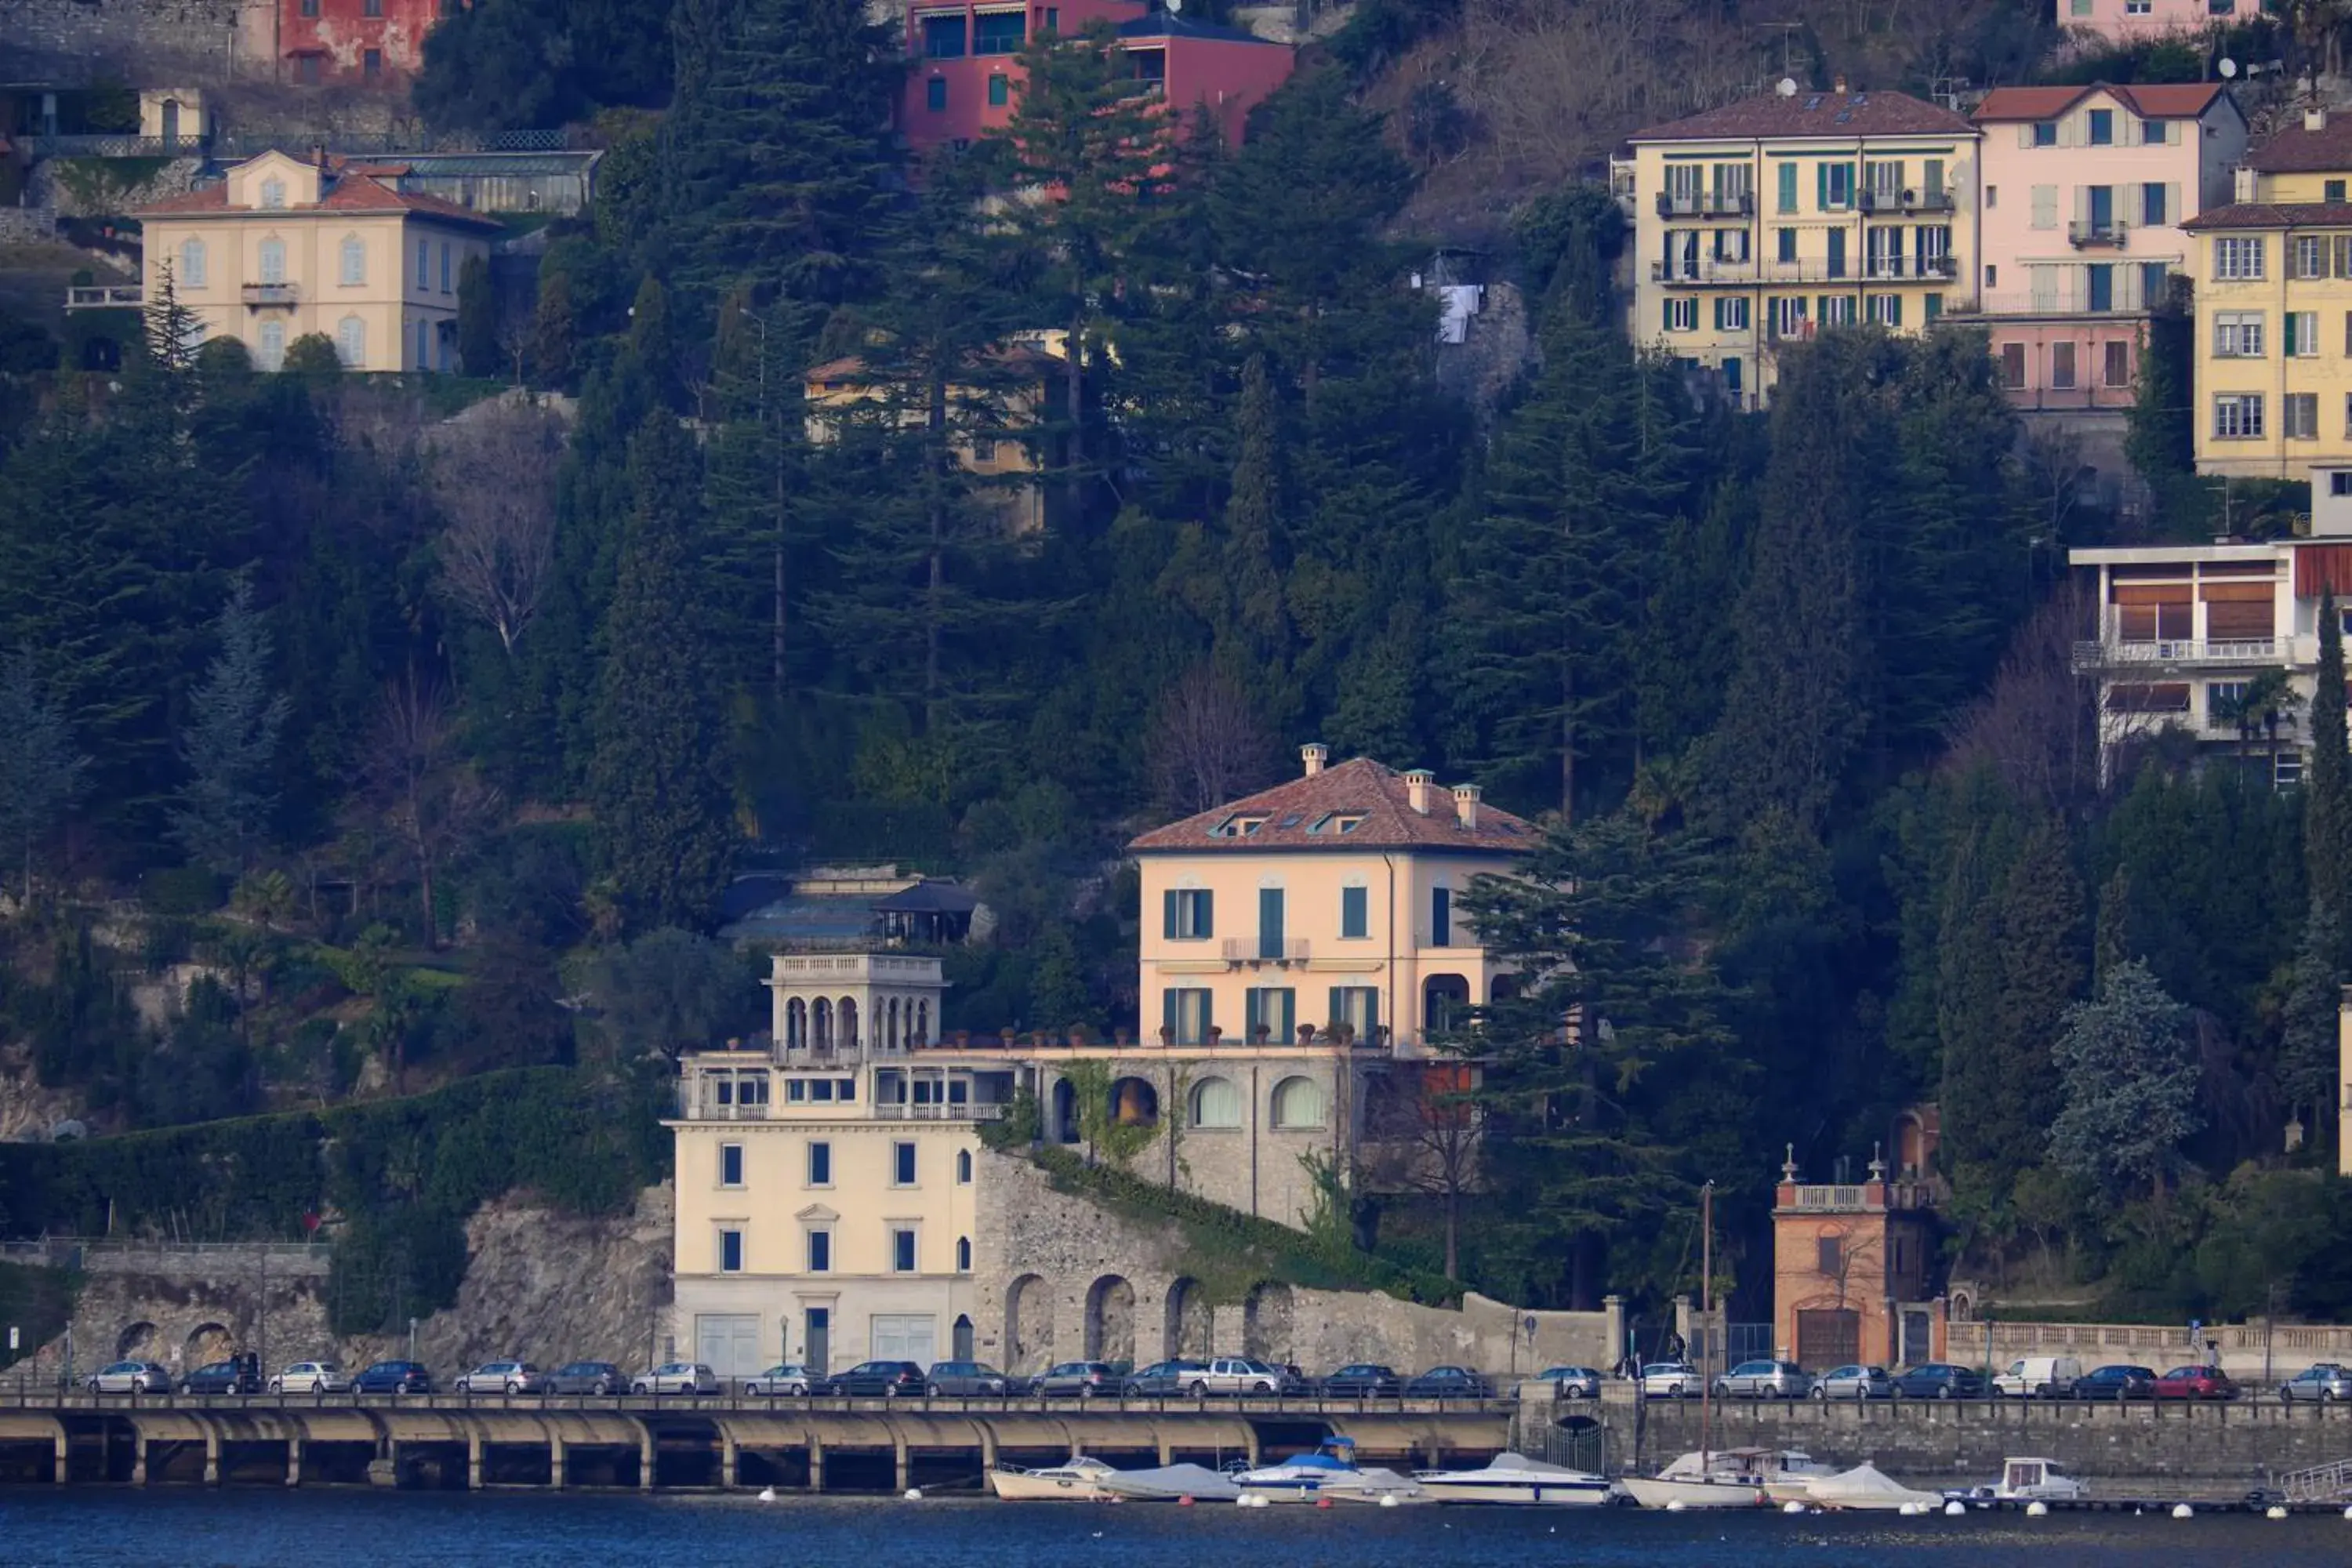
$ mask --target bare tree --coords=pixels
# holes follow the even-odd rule
[[[520,402],[502,402],[435,432],[433,490],[449,523],[438,544],[443,589],[452,600],[492,627],[509,657],[538,607],[553,563],[554,489],[562,445],[562,425],[554,416]]]
[[[2017,631],[1997,670],[1990,692],[1958,718],[1949,731],[1948,765],[1961,770],[1988,765],[2021,799],[2058,811],[2078,804],[2097,787],[2093,679],[2074,667],[2074,643],[2078,633],[2096,633],[2087,617],[2095,614],[2075,591],[2061,590]]]
[[[363,760],[364,795],[417,879],[427,947],[440,945],[435,902],[435,877],[460,856],[495,819],[499,805],[498,791],[483,784],[458,754],[447,707],[438,691],[409,679],[386,689]]]
[[[1190,669],[1163,694],[1150,728],[1146,750],[1150,778],[1158,798],[1170,808],[1189,815],[1204,811],[1247,792],[1268,778],[1273,744],[1246,693],[1234,681],[1207,665]]]
[[[1373,1178],[1383,1184],[1436,1198],[1442,1212],[1445,1274],[1459,1279],[1459,1244],[1465,1202],[1477,1186],[1485,1129],[1484,1110],[1468,1064],[1431,1064],[1416,1073],[1401,1068],[1372,1105],[1372,1134],[1385,1147]]]

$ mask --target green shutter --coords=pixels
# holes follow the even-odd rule
[[[1792,214],[1798,211],[1798,168],[1792,161],[1782,161],[1778,167],[1778,209],[1784,214]]]
[[[1171,889],[1163,893],[1163,937],[1171,940],[1177,937],[1178,906],[1178,893]]]
[[[2297,331],[2298,313],[2294,311],[2283,312],[2283,353],[2290,358],[2298,353],[2298,336]]]
[[[1931,195],[1942,191],[1944,184],[1944,161],[1940,159],[1925,160],[1922,190],[1923,195]]]
[[[1830,208],[1830,165],[1827,162],[1816,164],[1817,181],[1817,209],[1827,212]]]
[[[1201,929],[1197,934],[1204,940],[1213,936],[1215,929],[1213,914],[1213,894],[1210,891],[1200,892]]]
[[[1903,297],[1897,294],[1890,297],[1890,310],[1888,325],[1895,328],[1900,328],[1903,324]]]
[[[1345,987],[1334,986],[1328,990],[1328,1002],[1324,1026],[1328,1027],[1341,1022],[1345,1016]]]
[[[1163,992],[1163,1026],[1172,1039],[1178,1019],[1178,1003],[1179,992],[1172,988],[1165,988]]]
[[[1925,297],[1925,306],[1924,316],[1927,322],[1932,323],[1939,318],[1942,306],[1942,296],[1938,294],[1931,294]]]
[[[1672,330],[1675,307],[1677,301],[1673,297],[1667,297],[1662,302],[1662,330]]]

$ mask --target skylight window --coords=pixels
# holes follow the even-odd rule
[[[1234,837],[1250,837],[1264,827],[1268,818],[1263,815],[1237,815],[1227,819],[1217,831],[1220,836]]]

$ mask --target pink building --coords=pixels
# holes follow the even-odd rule
[[[2102,38],[2120,42],[2153,37],[2172,33],[2194,33],[2252,19],[2264,12],[2259,0],[2056,0],[2056,20],[2061,26],[2096,35]]]
[[[2165,299],[2170,276],[2187,269],[2182,221],[2231,200],[2232,171],[2247,149],[2247,123],[2232,99],[2217,84],[2121,86],[2002,88],[1989,94],[1973,116],[1983,134],[1979,179],[1979,313],[2012,401],[2029,409],[2123,408],[2130,401],[2147,312]]]
[[[1248,111],[1290,77],[1294,51],[1245,32],[1148,7],[1141,0],[1062,0],[1051,5],[985,0],[912,0],[908,12],[907,48],[913,63],[901,95],[898,127],[908,146],[919,153],[945,142],[965,145],[1012,119],[1020,54],[1033,37],[1052,33],[1073,37],[1097,20],[1111,23],[1131,64],[1139,90],[1159,98],[1181,119],[1203,104],[1213,113],[1229,145],[1241,142]]]

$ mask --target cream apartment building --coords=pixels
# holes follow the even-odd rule
[[[1635,232],[1633,338],[1710,374],[1738,406],[1758,406],[1769,388],[1775,350],[1827,326],[1871,321],[1909,333],[1974,303],[1978,130],[1958,113],[1902,93],[1849,90],[1842,79],[1835,89],[1773,91],[1636,132],[1630,140],[1630,178]]]
[[[401,191],[397,169],[311,162],[272,151],[237,164],[217,184],[137,211],[143,231],[142,285],[148,301],[157,299],[167,268],[178,302],[193,313],[205,338],[233,337],[243,342],[257,369],[278,370],[292,341],[315,332],[331,340],[346,368],[357,371],[457,371],[457,280],[467,259],[488,256],[498,222],[437,197]]]

